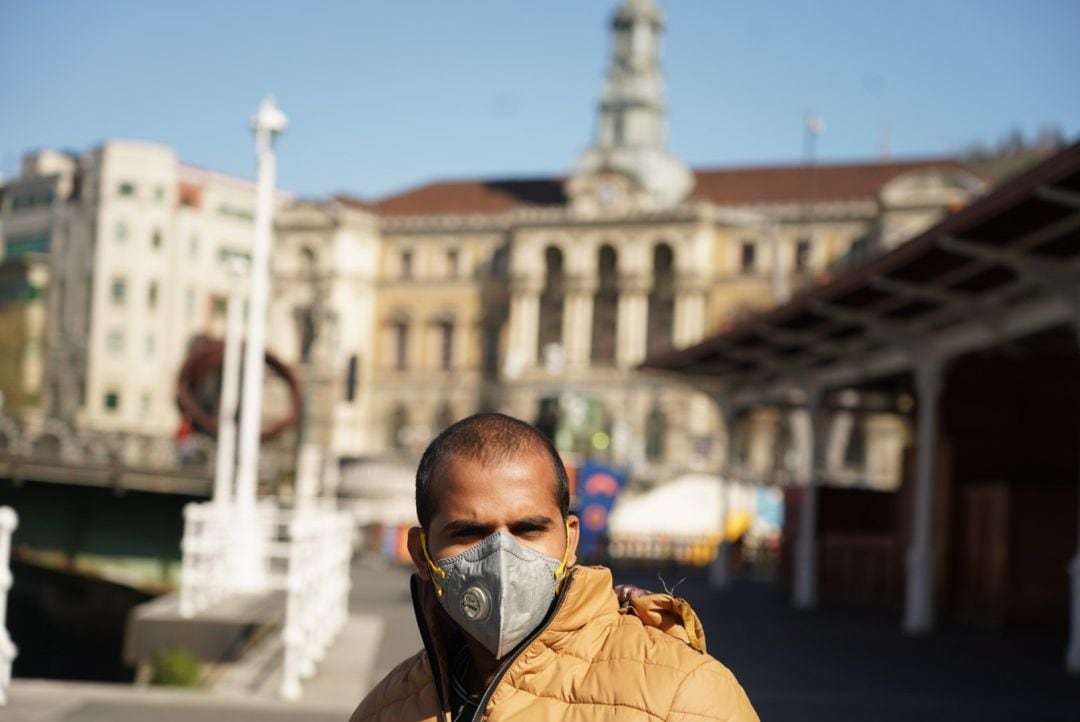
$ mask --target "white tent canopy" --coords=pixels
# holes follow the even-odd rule
[[[719,535],[724,528],[722,516],[722,499],[724,482],[719,476],[697,473],[681,476],[646,493],[635,496],[621,496],[616,502],[609,519],[609,535],[613,537],[629,535],[658,534],[681,536],[702,536]],[[741,513],[754,516],[756,504],[756,486],[734,482],[729,485],[726,509],[728,517]]]

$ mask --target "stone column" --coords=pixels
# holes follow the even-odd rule
[[[593,303],[597,283],[594,277],[581,275],[567,277],[564,283],[565,293],[564,297],[563,342],[568,368],[583,368],[589,365],[591,352]]]
[[[676,297],[675,301],[673,342],[676,347],[685,347],[700,341],[705,331],[705,293],[708,283],[707,279],[698,276],[680,275],[676,280]]]
[[[916,475],[915,479],[911,543],[906,556],[907,565],[903,627],[906,632],[915,634],[929,632],[934,622],[934,570],[933,525],[935,481],[935,469],[937,460],[938,408],[942,376],[941,361],[931,356],[924,355],[916,359],[915,370],[918,410],[916,449]]]
[[[539,300],[544,281],[541,277],[527,276],[515,276],[511,282],[511,297],[508,336],[509,340],[506,363],[508,372],[513,376],[513,372],[535,364],[538,352],[539,316]]]
[[[824,443],[825,427],[823,395],[819,388],[807,389],[806,410],[808,418],[808,441],[802,463],[802,471],[805,481],[804,493],[799,512],[799,523],[795,551],[794,588],[794,605],[802,610],[816,607],[818,602],[817,535],[819,469]]]
[[[726,537],[727,521],[730,514],[730,487],[732,483],[735,466],[733,458],[734,452],[734,429],[736,410],[727,399],[716,399],[724,424],[724,458],[721,476],[720,509],[721,540],[718,546],[717,557],[710,566],[708,576],[710,587],[716,590],[725,587],[730,580],[730,545]]]
[[[632,368],[644,360],[646,353],[648,313],[648,294],[652,284],[652,278],[643,274],[620,276],[619,287],[616,363],[619,368]]]

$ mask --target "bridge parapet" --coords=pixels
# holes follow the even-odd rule
[[[352,512],[337,510],[333,500],[310,500],[300,508],[283,508],[265,499],[257,508],[258,524],[262,537],[261,577],[267,581],[261,592],[285,592],[285,610],[281,636],[284,652],[280,696],[291,701],[302,695],[301,681],[314,675],[316,667],[347,620],[354,524]],[[238,563],[250,563],[250,559],[233,554],[238,543],[233,509],[225,503],[190,503],[184,508],[185,526],[179,607],[181,617],[196,620],[236,594],[251,593],[251,589],[236,587]]]
[[[4,506],[0,508],[0,706],[5,705],[7,700],[7,690],[10,684],[13,661],[17,654],[17,650],[9,635],[6,624],[7,596],[13,582],[10,564],[11,537],[18,524],[18,517],[10,507]]]
[[[204,436],[191,435],[181,439],[129,432],[80,429],[62,420],[48,417],[19,420],[0,414],[0,477],[119,488],[135,490],[208,496],[216,455],[216,441]],[[290,451],[279,444],[264,444],[260,457],[260,480],[275,481],[292,462]]]

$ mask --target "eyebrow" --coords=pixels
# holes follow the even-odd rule
[[[490,534],[494,526],[489,524],[471,520],[461,520],[449,521],[442,529],[443,534],[471,534],[478,535],[486,533]],[[555,522],[551,517],[543,515],[534,515],[515,520],[506,525],[512,530],[523,528],[548,528]]]

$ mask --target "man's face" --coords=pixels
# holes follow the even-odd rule
[[[454,456],[445,461],[433,483],[437,509],[431,520],[427,534],[428,554],[436,561],[452,556],[476,544],[497,531],[508,532],[524,545],[552,558],[561,559],[567,548],[567,534],[555,497],[556,481],[550,458],[544,452],[530,451],[503,461],[485,464],[475,460]],[[419,528],[410,534],[409,544],[414,562],[424,578],[428,578],[428,569],[419,546]],[[578,519],[570,515],[570,544],[568,566],[576,563],[576,549],[578,537]]]

